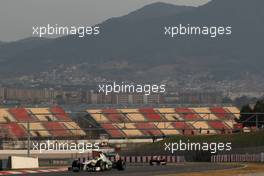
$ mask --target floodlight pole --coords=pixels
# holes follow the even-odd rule
[[[30,124],[28,120],[27,123],[27,156],[30,157]]]
[[[256,114],[256,129],[258,129],[258,114]]]

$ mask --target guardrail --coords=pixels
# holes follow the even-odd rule
[[[219,155],[215,155],[211,156],[211,162],[217,163],[230,162],[264,162],[264,153],[260,153],[262,154],[229,154]]]
[[[132,163],[130,164],[136,163],[140,163],[145,164],[143,163],[148,163],[156,156],[122,156],[121,159],[125,161],[127,163]],[[160,156],[159,155],[160,159],[166,159],[164,160],[168,163],[181,163],[185,162],[185,157],[183,156]],[[79,158],[80,161],[84,162],[88,160],[92,159],[92,157],[88,157],[86,158]],[[109,160],[113,162],[117,161],[115,160],[117,159],[113,156],[114,157],[109,157]]]

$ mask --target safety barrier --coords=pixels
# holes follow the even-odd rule
[[[130,164],[137,163],[148,163],[156,156],[122,156],[121,159],[125,161],[127,163],[132,163]],[[166,159],[164,160],[168,163],[181,163],[185,162],[185,157],[183,156],[159,156],[160,159]],[[84,161],[88,160],[92,159],[92,157],[88,157],[86,158],[80,158],[79,160],[83,162],[86,162]],[[117,161],[116,160],[116,157],[112,156],[114,157],[109,157],[109,160],[113,162]]]
[[[211,162],[217,163],[226,162],[264,162],[264,155],[263,153],[261,154],[229,154],[219,155],[215,155],[211,156]]]
[[[28,157],[12,156],[9,157],[10,169],[32,169],[39,168],[39,163],[38,158]]]

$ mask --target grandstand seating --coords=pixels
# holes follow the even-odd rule
[[[171,122],[158,122],[160,123],[155,123],[155,124],[160,131],[165,135],[167,136],[180,134],[179,130],[175,129]]]
[[[34,121],[34,120],[29,114],[27,110],[23,108],[12,108],[8,110],[9,112],[17,121],[22,122],[30,121]]]
[[[53,107],[51,108],[50,109],[50,110],[56,118],[60,121],[71,121],[71,120],[64,110],[65,109],[63,109],[59,107]]]
[[[72,136],[71,132],[66,128],[68,127],[65,127],[63,123],[57,122],[44,122],[42,123],[45,128],[50,132],[52,136],[58,137],[65,136]]]
[[[184,122],[173,122],[172,125],[175,128],[182,134],[190,135],[195,133],[195,130],[193,126],[188,123]]]
[[[29,123],[29,128],[30,130],[31,136],[36,137],[47,137],[51,136],[50,133],[46,130],[48,129],[45,129],[41,123]],[[27,130],[28,130],[28,124],[26,123],[25,123],[20,124]]]
[[[160,115],[156,113],[154,109],[152,108],[142,108],[138,110],[140,111],[138,112],[140,112],[150,121],[162,121],[162,119]]]
[[[119,129],[119,128],[112,124],[101,124],[101,126],[112,136],[110,137],[119,138],[125,137],[124,136],[123,132]]]
[[[2,124],[1,125],[2,127],[6,129],[8,129],[8,135],[7,133],[8,137],[10,137],[23,138],[27,136],[27,133],[24,128],[22,128],[19,124],[15,122],[10,122],[12,123]]]
[[[209,132],[211,134],[215,134],[216,132],[208,123],[207,121],[196,121],[194,122],[190,122],[195,129],[197,129],[196,132],[202,134],[207,134]]]
[[[234,124],[235,124],[237,123],[233,120],[226,120],[224,121],[223,121],[225,125],[229,128],[234,128]]]
[[[229,114],[227,112],[224,108],[220,107],[214,107],[210,108],[211,112],[215,114],[218,118],[224,118],[229,117],[227,115]]]
[[[106,131],[113,138],[139,137],[164,136],[183,134],[207,134],[209,130],[209,134],[222,133],[224,128],[225,132],[230,132],[236,124],[235,117],[239,117],[239,110],[235,107],[201,107],[197,108],[141,108],[105,109],[97,109],[87,110],[89,117]],[[27,138],[27,122],[30,123],[31,136],[41,138],[52,137],[81,136],[85,135],[85,132],[80,128],[78,124],[72,121],[67,113],[61,107],[55,107],[51,108],[12,108],[8,109],[0,108],[0,127],[8,130],[9,136],[20,138]]]
[[[96,121],[99,123],[103,123],[110,122],[108,118],[104,116],[106,115],[102,114],[102,111],[100,110],[87,110],[87,111],[94,119]]]
[[[0,123],[8,122],[12,122],[16,121],[13,116],[9,113],[7,109],[0,109]]]
[[[177,114],[174,108],[160,108],[156,109],[156,110],[169,121],[172,121],[183,120],[182,116],[181,118],[179,114]]]
[[[203,107],[201,108],[191,108],[192,110],[198,114],[199,114],[200,117],[206,120],[215,120],[219,118],[217,117],[213,114],[212,113],[209,108]]]
[[[117,111],[119,110],[113,109],[103,109],[102,112],[111,122],[126,122],[127,120],[125,116],[124,116],[119,112]]]
[[[56,136],[54,137],[75,136],[82,136],[86,134],[79,126],[79,125],[72,121],[62,108],[58,107],[53,108],[14,108],[6,109],[0,108],[0,127],[7,129],[2,136],[5,136],[5,134],[9,137],[14,138],[12,137],[19,138],[27,138],[27,122],[30,126],[30,131],[31,137],[40,137],[38,138],[47,137],[51,137]]]
[[[224,129],[229,132],[233,127],[235,123],[234,118],[236,116],[231,114],[234,113],[238,114],[239,110],[234,107],[212,107],[214,108],[207,107],[199,107],[197,108],[150,108],[128,109],[110,109],[104,110],[100,109],[96,110],[87,110],[88,113],[93,112],[102,113],[102,115],[98,114],[97,116],[90,114],[93,119],[101,125],[111,136],[116,138],[121,137],[141,137],[162,136],[182,134],[186,135],[203,134],[213,134],[220,133]],[[115,116],[109,116],[110,113],[115,114]]]
[[[76,136],[84,136],[85,134],[85,132],[74,122],[61,122],[65,125],[64,126],[68,127],[66,128],[69,129],[72,133],[73,134]]]
[[[187,120],[191,120],[195,119],[200,118],[199,115],[189,108],[176,108],[176,112],[180,114],[183,118]]]
[[[56,119],[49,110],[48,108],[28,108],[28,112],[29,111],[40,121],[54,121]]]
[[[231,113],[237,118],[239,118],[240,114],[240,110],[236,107],[224,107],[224,109],[230,113]]]
[[[230,130],[230,128],[226,126],[226,124],[220,121],[210,121],[208,122],[211,127],[217,131],[217,133],[223,133],[223,129],[225,132],[226,130]]]
[[[126,116],[129,120],[133,122],[146,121],[146,120],[142,114],[140,114],[140,112],[136,109],[119,109],[119,111],[126,115]]]
[[[162,134],[160,130],[155,126],[155,124],[150,122],[146,123],[140,122],[141,123],[136,123],[135,126],[144,134],[148,136],[161,136]]]
[[[143,133],[136,128],[135,123],[119,123],[121,124],[117,124],[118,128],[122,129],[123,133],[128,137],[142,137],[144,136]]]
[[[237,117],[237,120],[240,116],[240,112],[238,108],[234,107],[224,107],[225,111],[229,114],[225,115],[227,116],[225,120],[224,119],[224,123],[229,127],[227,128],[234,128],[235,123],[236,124],[235,120]]]

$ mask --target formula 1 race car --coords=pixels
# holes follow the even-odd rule
[[[94,158],[94,159],[86,161],[83,163],[82,164],[79,160],[75,160],[72,162],[72,166],[67,169],[74,172],[85,171],[90,171],[94,172],[99,171],[105,171],[113,169],[121,170],[125,170],[126,166],[126,163],[118,156],[120,155],[115,155],[116,157],[116,161],[114,162],[110,161],[107,157],[107,155],[103,153],[99,153],[99,155]]]
[[[159,165],[166,165],[167,163],[165,159],[166,158],[162,158],[159,156],[155,156],[149,161],[151,162],[149,162],[151,166],[156,165],[154,164]]]

